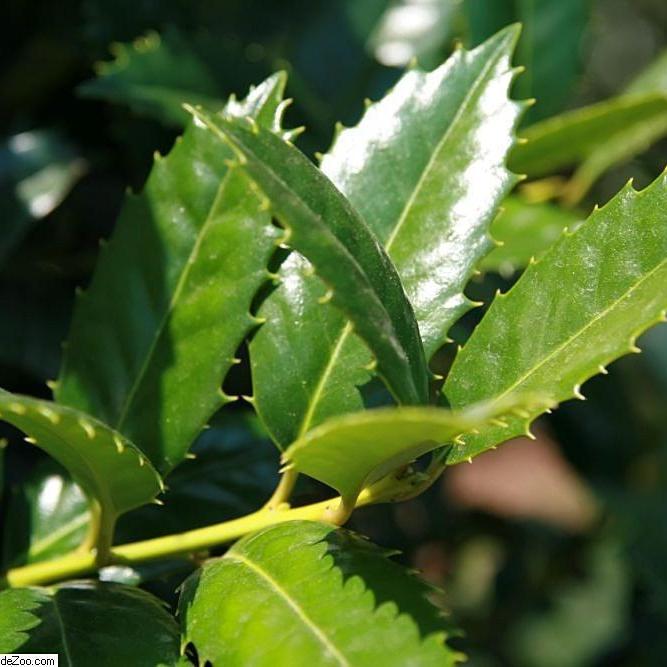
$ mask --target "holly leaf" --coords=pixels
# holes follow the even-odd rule
[[[153,30],[129,44],[115,43],[110,48],[115,59],[97,64],[97,77],[80,85],[77,90],[84,97],[100,99],[126,104],[137,113],[155,118],[168,125],[179,127],[185,126],[190,116],[182,108],[185,102],[200,104],[215,111],[225,105],[220,96],[220,88],[208,67],[176,29],[170,28],[162,36]]]
[[[296,148],[269,131],[243,121],[210,116],[201,111],[193,110],[197,117],[219,133],[220,138],[232,144],[239,155],[244,170],[263,190],[274,213],[286,230],[286,242],[309,259],[322,279],[329,285],[331,301],[349,317],[352,326],[376,356],[378,372],[397,399],[404,403],[424,403],[428,397],[428,372],[417,324],[395,268],[371,231],[345,198],[322,173]]]
[[[129,510],[151,501],[162,490],[162,480],[144,454],[129,440],[103,423],[79,411],[50,402],[13,394],[0,389],[0,419],[10,423],[25,433],[31,442],[45,451],[70,472],[74,480],[86,494],[95,515],[99,515],[103,525],[112,527],[117,517]],[[110,530],[104,535],[110,539]]]
[[[387,558],[388,552],[349,532],[322,523],[298,521],[276,525],[241,540],[221,558],[210,562],[185,582],[179,607],[184,640],[194,644],[201,662],[209,661],[213,664],[252,664],[258,667],[280,664],[354,665],[359,667],[381,664],[390,667],[409,664],[446,666],[455,664],[463,657],[445,644],[445,625],[439,611],[425,599],[433,589]]]
[[[159,599],[142,590],[121,585],[81,581],[48,588],[22,588],[6,590],[0,593],[0,653],[50,653],[59,655],[62,663],[70,667],[87,667],[93,664],[103,667],[120,665],[137,666],[173,667],[179,660],[179,636],[177,624]]]
[[[64,363],[54,394],[59,402],[91,413],[135,442],[163,473],[179,463],[206,422],[228,399],[219,387],[232,364],[237,347],[258,321],[249,313],[252,299],[268,277],[266,267],[279,233],[270,223],[270,215],[242,172],[229,170],[227,164],[233,153],[213,138],[210,130],[194,121],[166,158],[157,158],[142,194],[128,196],[111,242],[102,252],[90,288],[77,302]],[[285,76],[279,73],[266,80],[241,103],[231,99],[225,110],[230,115],[247,115],[278,132]]]
[[[601,209],[597,209],[575,232],[566,232],[541,260],[531,265],[507,294],[499,294],[457,357],[445,384],[444,391],[452,406],[458,409],[482,401],[499,401],[517,392],[538,393],[557,403],[573,397],[582,397],[580,387],[590,377],[605,370],[606,366],[620,356],[638,350],[635,340],[646,329],[664,319],[667,306],[667,232],[663,212],[667,203],[667,174],[663,174],[647,188],[637,193],[629,184]],[[448,461],[454,463],[479,453],[498,443],[527,431],[528,425],[541,411],[531,411],[527,418],[515,417],[470,437],[464,447],[449,450]]]
[[[502,210],[492,224],[491,231],[493,237],[499,245],[490,252],[479,264],[480,271],[495,271],[508,278],[517,270],[525,268],[533,259],[539,259],[562,234],[565,228],[572,230],[580,223],[581,217],[578,213],[549,203],[531,203],[516,194],[505,199],[502,205]]]
[[[462,293],[478,262],[493,246],[487,232],[498,206],[517,179],[503,166],[514,139],[513,133],[522,105],[507,98],[513,76],[510,61],[518,30],[512,26],[473,51],[460,50],[432,73],[411,69],[383,99],[368,108],[358,126],[341,130],[329,153],[322,158],[321,169],[347,197],[382,243],[396,266],[418,322],[427,358],[446,342],[448,329],[472,304]],[[268,320],[253,339],[250,346],[256,409],[280,447],[284,447],[330,416],[363,409],[364,403],[360,388],[371,380],[368,351],[354,335],[343,314],[320,302],[326,290],[308,262],[294,252],[280,268],[281,285],[265,300],[259,314]],[[288,370],[280,360],[288,354],[291,360]]]
[[[527,414],[527,409],[534,404],[543,405],[540,401],[515,400],[513,396],[510,402],[477,405],[460,412],[434,407],[391,407],[364,411],[331,418],[310,431],[286,450],[283,457],[285,463],[336,489],[344,498],[353,502],[362,489],[421,456],[453,442],[456,450],[464,447],[468,433],[504,422],[505,419]]]

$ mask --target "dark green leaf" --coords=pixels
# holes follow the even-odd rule
[[[94,582],[74,582],[51,588],[24,588],[7,590],[0,593],[0,653],[57,653],[63,667],[120,667],[171,667],[179,661],[179,638],[177,624],[158,599],[143,591],[118,584],[105,584]]]
[[[416,315],[427,358],[446,342],[448,328],[471,306],[463,291],[478,262],[492,246],[487,232],[498,205],[516,179],[504,168],[521,105],[508,99],[507,92],[513,76],[510,60],[518,30],[510,27],[471,53],[461,49],[433,73],[410,70],[384,99],[369,107],[358,126],[341,131],[329,153],[322,160],[322,169],[351,202],[383,244],[397,268]],[[368,352],[354,335],[341,312],[318,302],[326,290],[303,257],[293,254],[281,268],[282,284],[268,297],[259,314],[268,320],[250,344],[256,405],[259,413],[280,446],[287,445],[329,416],[362,409],[364,404],[358,388],[371,380]],[[287,355],[292,359],[287,369],[281,360]]]
[[[249,311],[253,296],[268,278],[266,267],[279,233],[270,223],[270,215],[242,172],[228,170],[227,163],[233,152],[215,140],[207,128],[194,121],[167,157],[157,159],[142,195],[129,195],[112,240],[101,256],[90,289],[77,303],[67,352],[55,394],[59,402],[84,410],[113,426],[140,446],[162,472],[180,463],[200,430],[215,411],[229,399],[219,390],[241,340],[256,323]],[[278,73],[252,91],[244,103],[228,102],[227,114],[248,114],[277,131],[285,78]]]
[[[287,230],[286,237],[290,245],[309,259],[322,279],[331,287],[331,301],[349,317],[355,329],[377,357],[378,371],[398,400],[407,403],[424,403],[427,398],[428,375],[423,349],[413,311],[406,297],[396,270],[371,231],[345,198],[319,170],[297,149],[274,134],[254,125],[234,119],[210,117],[197,110],[198,115],[239,151],[244,170],[263,190],[274,213]]]
[[[639,193],[629,185],[602,208],[597,210],[573,233],[566,233],[537,263],[530,266],[507,294],[497,296],[487,313],[457,357],[445,384],[445,393],[452,406],[459,408],[481,401],[497,401],[518,392],[540,393],[555,403],[580,395],[580,385],[618,357],[636,350],[635,340],[643,331],[664,318],[667,307],[667,227],[664,216],[667,199],[667,173]],[[540,413],[531,410],[528,419],[514,418],[469,438],[465,447],[452,449],[448,461],[457,462],[527,430],[527,424]]]
[[[187,102],[201,104],[213,110],[221,108],[224,103],[220,98],[219,87],[207,67],[177,30],[171,28],[162,36],[155,32],[150,32],[129,44],[114,43],[111,47],[115,60],[98,65],[97,78],[83,83],[78,90],[85,97],[99,98],[114,102],[127,104],[137,113],[154,117],[169,125],[184,126],[189,118],[182,105]]]
[[[407,571],[387,559],[388,553],[349,532],[323,524],[311,522],[289,522],[272,527],[243,539],[222,558],[211,562],[185,583],[179,610],[185,640],[195,645],[201,662],[208,660],[217,665],[335,665],[360,667],[381,664],[389,667],[411,665],[444,667],[455,664],[462,657],[444,644],[444,624],[439,612],[425,599],[431,588]]]

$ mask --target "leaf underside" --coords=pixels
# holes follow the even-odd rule
[[[472,305],[462,292],[479,261],[493,246],[487,232],[498,205],[517,179],[503,165],[514,140],[514,130],[523,105],[508,99],[508,89],[514,75],[510,61],[518,29],[509,27],[473,51],[457,50],[447,62],[429,74],[417,69],[409,71],[385,97],[368,108],[358,126],[340,130],[332,148],[322,159],[321,168],[352,204],[384,246],[399,272],[405,291],[414,308],[427,358],[446,342],[448,328]],[[294,252],[278,272],[282,283],[266,300],[259,312],[267,320],[250,345],[255,404],[263,420],[281,449],[330,416],[363,409],[364,402],[359,388],[368,383],[374,374],[366,368],[371,356],[340,311],[321,301],[327,290],[308,261]],[[287,355],[292,360],[289,369],[280,361]]]
[[[435,407],[396,407],[382,408],[331,418],[309,432],[285,451],[284,460],[299,470],[333,487],[345,498],[355,499],[362,488],[441,446],[454,442],[453,449],[462,448],[469,432],[483,429],[491,424],[524,414],[537,404],[544,405],[541,401],[518,400],[512,397],[510,402],[474,406],[457,412]]]
[[[555,403],[581,396],[580,386],[618,357],[637,350],[635,340],[646,329],[664,319],[667,306],[667,226],[664,213],[667,206],[667,174],[663,174],[647,188],[637,193],[629,184],[602,208],[597,210],[574,233],[568,232],[536,263],[530,266],[507,294],[497,296],[487,313],[457,357],[445,384],[444,391],[452,406],[458,408],[481,401],[496,401],[516,392],[540,393]],[[526,419],[508,418],[506,426],[495,426],[469,438],[466,446],[450,450],[449,463],[459,462],[511,437],[526,432],[529,424],[540,412],[534,412]]]
[[[98,500],[103,510],[113,517],[151,501],[161,490],[161,478],[142,452],[123,436],[99,421],[76,410],[50,402],[13,394],[0,390],[0,419],[10,423],[25,433],[40,447],[67,469],[89,498]]]
[[[140,447],[163,473],[182,461],[192,442],[213,413],[230,399],[219,389],[241,341],[257,322],[249,312],[253,297],[268,277],[266,267],[279,233],[244,174],[227,169],[231,150],[212,138],[210,130],[194,121],[167,157],[156,160],[143,193],[128,196],[112,239],[102,253],[89,290],[78,299],[61,375],[55,390],[57,401],[88,412],[123,433]],[[244,102],[229,101],[226,113],[248,115],[278,132],[284,77],[278,73],[252,91]]]
[[[445,624],[439,611],[425,599],[431,587],[387,559],[388,553],[349,532],[320,523],[299,521],[280,524],[238,541],[222,558],[210,562],[184,584],[179,610],[185,641],[194,643],[201,663],[208,660],[217,665],[315,665],[350,666],[381,665],[394,666],[415,665],[444,667],[455,664],[462,657],[444,644]]]

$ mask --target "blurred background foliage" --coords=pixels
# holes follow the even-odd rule
[[[0,124],[0,387],[48,397],[47,380],[56,374],[76,286],[88,284],[100,240],[110,235],[126,187],[141,188],[156,150],[166,153],[187,119],[180,105],[187,101],[213,107],[279,68],[289,71],[290,124],[308,127],[299,144],[308,154],[326,150],[338,121],[352,125],[363,111],[363,98],[378,99],[414,59],[428,69],[442,61],[459,42],[471,47],[511,21],[525,24],[515,61],[527,68],[515,85],[515,96],[538,99],[523,121],[526,128],[574,108],[593,114],[596,133],[585,155],[534,172],[507,204],[505,228],[499,220],[497,234],[520,238],[531,255],[617,190],[630,176],[641,187],[661,172],[667,161],[667,4],[660,0],[163,0],[12,0],[4,5]],[[585,386],[586,403],[569,403],[538,425],[536,442],[518,440],[450,471],[424,496],[400,506],[365,508],[351,523],[379,543],[403,549],[403,559],[444,589],[444,599],[463,631],[458,642],[475,666],[661,666],[667,652],[667,326],[643,336],[641,356],[623,359]],[[195,447],[201,456],[172,475],[166,508],[142,508],[126,516],[118,529],[120,542],[228,519],[257,507],[275,483],[276,454],[243,405],[221,416]],[[2,566],[52,557],[76,544],[88,518],[81,496],[57,466],[18,443],[15,432],[3,426],[6,441],[1,512]],[[177,561],[134,569],[108,568],[101,576],[143,585],[173,601],[173,572],[184,573],[192,564]],[[469,292],[487,303],[496,288],[510,285],[522,258],[498,253]],[[612,132],[599,117],[597,103],[627,110]],[[230,392],[249,393],[247,366],[241,366],[228,381]],[[474,311],[455,327],[454,338],[463,341],[480,316]],[[299,492],[304,502],[322,493],[315,485],[303,484]],[[634,104],[650,105],[650,116],[637,125]],[[452,353],[445,350],[437,361],[445,369]],[[556,143],[580,140],[566,133]]]

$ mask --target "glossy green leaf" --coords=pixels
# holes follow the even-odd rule
[[[171,667],[179,661],[179,641],[178,626],[160,600],[143,591],[123,585],[81,581],[50,588],[20,588],[0,592],[0,653],[58,653],[59,664],[65,667],[89,667],[94,664],[103,667]]]
[[[209,417],[229,399],[219,390],[241,340],[257,322],[249,313],[253,297],[268,277],[266,265],[275,248],[278,231],[270,223],[270,215],[242,172],[227,169],[232,150],[219,144],[207,128],[194,121],[167,157],[157,159],[142,194],[128,196],[112,240],[102,252],[90,289],[80,298],[75,311],[68,347],[56,392],[57,401],[91,413],[132,439],[163,472],[180,462]],[[285,75],[277,74],[252,91],[244,103],[229,100],[227,114],[253,116],[259,122],[278,131]]]
[[[514,271],[525,268],[533,258],[540,258],[544,253],[561,235],[566,227],[572,231],[581,220],[581,216],[571,210],[559,207],[549,203],[531,203],[516,195],[505,199],[502,205],[502,210],[491,226],[491,235],[500,245],[492,250],[482,261],[478,267],[483,271],[496,271],[505,276],[510,276]]]
[[[331,288],[330,300],[349,317],[359,336],[363,338],[377,358],[378,372],[399,401],[407,403],[424,403],[428,396],[428,373],[417,324],[395,268],[371,231],[345,198],[321,172],[296,148],[269,131],[242,121],[208,116],[197,110],[198,115],[238,150],[244,171],[262,188],[274,213],[287,230],[286,239],[291,246],[309,259],[317,272]]]
[[[410,665],[447,667],[463,658],[446,645],[443,619],[437,609],[426,600],[430,587],[387,558],[389,553],[347,531],[316,522],[289,522],[263,530],[238,542],[222,558],[210,562],[198,573],[185,582],[179,610],[185,640],[195,645],[200,660],[230,667],[276,665],[363,666],[383,664],[389,667]]]
[[[150,116],[170,125],[185,126],[189,117],[182,105],[187,102],[200,104],[215,111],[225,104],[220,98],[219,86],[206,65],[176,29],[170,28],[162,36],[152,31],[129,44],[116,43],[111,46],[114,61],[99,63],[97,67],[97,77],[80,85],[78,90],[84,97],[97,98],[128,105],[137,113]]]
[[[85,162],[68,142],[56,132],[51,130],[34,130],[12,135],[0,149],[0,196],[2,203],[0,230],[0,265],[19,242],[30,228],[31,223],[49,214],[59,205],[85,170]]]
[[[589,156],[599,147],[625,134],[632,128],[637,132],[642,132],[642,127],[648,127],[663,121],[667,112],[667,97],[661,94],[625,95],[558,115],[527,128],[523,133],[526,142],[516,146],[511,154],[510,166],[514,171],[527,173],[530,177],[544,175],[581,161]]]
[[[513,75],[509,61],[518,30],[510,27],[472,52],[460,50],[434,72],[408,71],[388,95],[368,108],[358,126],[342,130],[321,165],[323,171],[346,196],[382,242],[398,270],[417,319],[428,359],[446,341],[448,329],[471,305],[462,292],[477,264],[493,245],[487,233],[499,203],[516,180],[504,167],[504,160],[513,143],[513,132],[522,105],[507,99]],[[256,407],[279,445],[284,447],[329,416],[362,409],[365,405],[358,388],[370,382],[368,351],[352,333],[343,316],[330,306],[319,303],[326,290],[305,259],[293,254],[281,267],[282,284],[269,296],[259,312],[267,321],[250,344]],[[281,361],[286,354],[292,359],[288,367]]]
[[[90,514],[86,497],[65,469],[49,459],[34,467],[21,485],[12,489],[7,504],[7,519],[4,526],[3,555],[2,562],[6,568],[46,560],[72,551],[83,542],[90,519]]]
[[[123,436],[99,421],[77,410],[50,402],[13,394],[0,390],[0,419],[10,423],[25,433],[33,443],[45,451],[70,472],[74,480],[101,511],[106,520],[112,523],[120,514],[151,501],[161,490],[162,483],[161,478],[142,452]]]
[[[410,463],[419,457],[453,441],[455,450],[463,448],[470,432],[482,430],[508,418],[515,418],[533,407],[534,401],[515,403],[482,404],[462,411],[455,411],[434,407],[391,407],[364,411],[331,418],[310,431],[286,450],[284,460],[298,470],[333,487],[346,499],[354,500],[362,489],[392,472]]]
[[[667,226],[663,217],[667,199],[667,174],[663,174],[648,188],[638,193],[629,185],[602,208],[597,210],[573,233],[566,233],[537,263],[530,266],[507,294],[497,296],[487,313],[455,360],[443,390],[453,407],[460,408],[481,401],[497,401],[516,392],[540,393],[556,403],[581,395],[579,386],[618,357],[636,350],[635,339],[646,329],[664,318],[667,307]],[[514,418],[471,437],[465,447],[450,450],[449,461],[457,462],[527,430],[527,424],[538,415],[532,411],[528,419]]]

